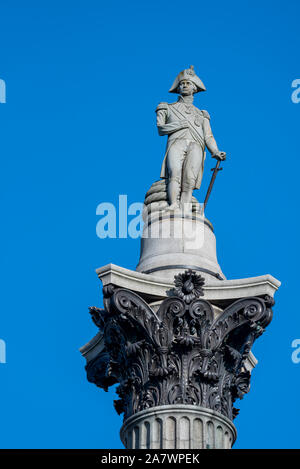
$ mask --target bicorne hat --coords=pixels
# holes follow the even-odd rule
[[[188,80],[194,83],[197,89],[196,93],[202,91],[206,91],[206,88],[203,83],[200,79],[195,73],[194,68],[194,66],[190,66],[190,68],[186,69],[179,73],[169,91],[171,93],[178,93],[177,89],[178,89],[179,82],[183,80]]]

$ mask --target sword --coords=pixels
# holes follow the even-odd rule
[[[215,181],[218,171],[222,170],[224,168],[220,168],[220,165],[222,160],[218,159],[217,163],[215,167],[210,170],[213,171],[213,172],[209,186],[207,192],[204,203],[203,208],[203,213],[205,209],[209,198]]]

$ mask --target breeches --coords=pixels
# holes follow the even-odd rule
[[[201,182],[203,164],[204,152],[200,145],[193,141],[182,139],[177,139],[170,146],[167,157],[167,167],[169,179],[174,180],[181,184],[182,190],[187,190],[194,189],[197,185],[196,181]]]

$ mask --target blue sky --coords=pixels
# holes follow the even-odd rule
[[[237,448],[299,448],[299,403],[300,365],[292,362],[292,341],[300,337],[298,293],[299,165],[299,139],[300,105],[291,101],[291,82],[299,77],[299,23],[300,5],[298,1],[174,1],[115,2],[54,0],[21,2],[11,0],[0,3],[0,76],[7,84],[7,103],[0,105],[1,164],[0,185],[2,222],[1,237],[1,297],[0,338],[6,341],[8,363],[0,365],[1,448],[121,448],[118,433],[122,421],[113,408],[114,390],[107,393],[86,382],[83,359],[77,349],[97,333],[86,308],[91,305],[102,306],[101,287],[94,269],[111,262],[134,270],[139,258],[139,239],[99,239],[96,235],[96,206],[103,201],[117,203],[119,194],[128,194],[128,203],[143,202],[145,192],[158,177],[166,141],[157,134],[154,111],[158,102],[175,99],[168,90],[178,72],[192,64],[207,87],[207,92],[196,96],[195,105],[211,113],[211,123],[220,148],[227,152],[228,158],[218,179],[206,212],[216,231],[219,264],[227,278],[242,278],[270,273],[283,282],[277,294],[273,322],[253,348],[259,363],[252,376],[252,389],[240,404],[240,414],[235,421],[238,432]],[[213,161],[207,158],[203,188],[196,195],[202,201]]]

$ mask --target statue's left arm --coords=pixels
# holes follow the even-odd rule
[[[208,112],[206,111],[202,111],[202,112],[204,119],[203,126],[205,143],[212,156],[212,157],[223,160],[226,158],[226,153],[219,150],[215,139],[212,132],[210,124],[210,117]]]

